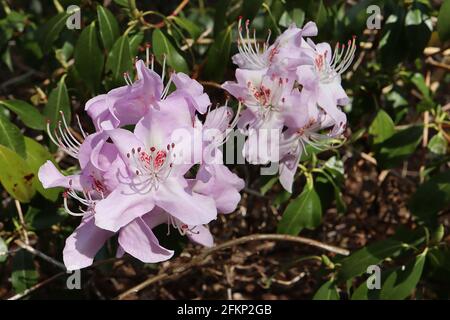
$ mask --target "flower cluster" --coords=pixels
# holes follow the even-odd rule
[[[125,74],[127,85],[98,96],[88,101],[85,108],[94,123],[96,133],[88,134],[80,127],[80,135],[75,134],[63,119],[52,133],[48,125],[49,136],[56,144],[79,162],[80,172],[66,177],[49,161],[39,169],[39,178],[45,188],[64,187],[64,207],[69,214],[82,217],[81,223],[67,239],[63,254],[65,264],[68,270],[79,269],[91,265],[96,254],[108,239],[117,234],[118,244],[117,256],[127,253],[146,263],[154,263],[170,259],[174,252],[161,246],[152,229],[161,224],[167,224],[169,233],[172,227],[195,242],[207,246],[213,245],[213,239],[206,225],[217,216],[218,212],[229,213],[235,210],[240,200],[240,192],[245,183],[223,164],[220,146],[226,138],[225,131],[236,123],[231,109],[225,105],[210,111],[210,100],[200,84],[183,73],[165,74],[165,63],[161,76],[154,71],[153,59],[147,59],[147,64],[140,60],[136,62],[137,80],[133,83],[129,75]],[[191,138],[199,136],[201,143],[193,143]],[[198,114],[206,114],[203,122],[199,120]]]
[[[318,31],[314,22],[308,22],[302,29],[292,25],[270,45],[268,40],[261,46],[257,41],[254,32],[250,32],[248,20],[242,28],[242,17],[239,21],[238,44],[239,52],[232,59],[237,66],[236,73],[236,82],[226,81],[222,87],[246,106],[237,125],[247,138],[243,151],[244,156],[251,164],[266,164],[270,162],[279,163],[279,178],[282,185],[287,191],[292,192],[292,186],[300,157],[309,144],[314,148],[323,148],[330,145],[331,140],[342,135],[346,125],[346,115],[339,107],[348,103],[348,98],[341,84],[341,74],[347,70],[353,60],[356,48],[354,38],[345,45],[337,44],[333,52],[327,43],[315,43],[309,38],[317,35]]]

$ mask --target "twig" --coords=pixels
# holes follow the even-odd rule
[[[28,233],[27,230],[21,206],[19,201],[15,199],[15,203],[16,207],[18,213],[22,231],[24,235],[24,239],[26,244],[28,245],[29,243]]]
[[[424,148],[428,145],[429,129],[429,112],[428,110],[424,112],[424,118],[423,120],[424,124],[423,129],[423,134],[422,147]],[[429,70],[426,75],[425,82],[427,88],[430,88],[431,76],[431,74]]]
[[[224,90],[220,84],[216,82],[210,81],[200,81],[199,80],[200,84],[207,86],[213,87]]]
[[[166,19],[169,17],[177,16],[189,2],[191,0],[182,0],[180,3],[170,15],[165,18],[164,19],[164,20],[158,23],[152,25],[150,26],[156,29],[159,29],[165,26],[166,24]],[[149,25],[142,16],[134,16],[136,17],[134,18],[139,17],[141,22],[144,24],[145,24]],[[138,13],[139,14],[140,14],[139,10]]]
[[[437,61],[430,57],[426,59],[426,63],[439,68],[446,69],[444,70],[450,71],[450,65],[445,64]]]
[[[38,289],[49,283],[66,274],[66,272],[61,272],[39,283],[28,289],[24,290],[24,291],[9,298],[7,299],[10,300],[17,300],[21,299],[26,296]]]
[[[63,263],[62,263],[47,255],[35,249],[29,245],[25,243],[20,240],[16,240],[15,243],[20,247],[37,256],[38,256],[44,260],[64,270],[66,270],[66,268]]]
[[[229,248],[246,243],[256,241],[286,241],[299,243],[317,247],[324,250],[347,256],[350,252],[346,249],[341,248],[323,243],[313,239],[297,236],[278,234],[254,234],[225,242],[214,247],[205,250],[197,256],[187,263],[179,267],[169,267],[162,270],[161,273],[148,279],[132,288],[119,295],[116,299],[121,300],[134,293],[138,293],[138,292],[154,283],[174,277],[182,275],[196,266],[200,265],[211,255],[221,250]]]

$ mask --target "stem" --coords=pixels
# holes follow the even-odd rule
[[[66,270],[66,268],[64,264],[45,254],[35,249],[28,244],[24,243],[20,240],[16,240],[15,242],[18,246],[34,255],[38,256],[44,260],[60,268],[61,269]]]
[[[28,233],[26,227],[24,218],[21,206],[19,201],[15,199],[15,203],[19,218],[19,219],[21,226],[22,231],[24,235],[24,239],[26,244],[28,245],[29,243]]]
[[[136,2],[135,0],[128,0],[129,5],[132,16],[134,19],[138,20],[140,16],[140,11],[137,9]]]
[[[312,246],[335,253],[346,256],[350,254],[349,250],[323,243],[313,239],[297,236],[278,234],[254,234],[225,242],[214,247],[205,250],[197,256],[193,258],[187,263],[178,267],[168,267],[163,269],[161,273],[148,279],[143,282],[119,295],[116,299],[121,300],[134,293],[137,293],[147,287],[154,283],[174,277],[180,276],[188,271],[192,270],[193,267],[200,265],[211,255],[221,250],[229,248],[252,241],[286,241],[304,244]]]

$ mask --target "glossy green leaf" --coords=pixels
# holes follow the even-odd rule
[[[138,53],[139,47],[141,44],[144,38],[144,34],[142,31],[131,36],[129,36],[129,40],[130,52],[131,57],[135,57]]]
[[[15,254],[13,260],[13,269],[11,277],[11,282],[15,292],[20,293],[31,287],[37,283],[38,279],[38,273],[34,266],[33,259],[33,255],[27,251],[22,249]]]
[[[409,58],[415,58],[421,55],[424,49],[427,45],[430,39],[433,29],[433,25],[430,18],[428,14],[428,7],[416,1],[408,10],[405,17],[405,33],[408,45],[407,49]]]
[[[185,18],[174,16],[170,18],[181,28],[187,31],[188,32],[192,39],[196,39],[201,35],[202,31],[202,30],[198,25],[191,21]]]
[[[413,263],[408,264],[405,268],[401,267],[392,272],[383,282],[380,294],[380,299],[387,300],[402,300],[408,297],[412,292],[417,285],[421,277],[426,258],[427,250],[422,253],[423,254],[418,255]]]
[[[290,11],[285,11],[282,15],[278,22],[280,26],[282,26],[286,28],[290,26],[293,22],[294,23],[298,26],[302,26],[304,22],[305,17],[305,13],[302,9],[296,8],[295,8]]]
[[[314,188],[306,185],[301,194],[295,199],[290,202],[283,214],[283,216],[278,225],[278,233],[284,233],[286,234],[297,235],[303,228],[314,229],[321,223],[322,211],[320,199]]]
[[[176,48],[171,42],[168,37],[168,35],[164,34],[160,29],[154,29],[152,37],[152,46],[155,56],[158,61],[162,62],[165,55],[167,60],[168,65],[175,69],[176,71],[180,72],[189,73],[189,68],[186,61],[182,55],[178,52]]]
[[[439,133],[433,136],[430,140],[427,147],[432,152],[439,155],[444,155],[447,153],[448,143],[446,139],[443,135],[443,134],[439,132]]]
[[[0,102],[0,103],[18,115],[23,123],[28,127],[37,130],[41,130],[45,129],[45,119],[43,115],[39,111],[37,108],[24,101],[20,100],[4,100]]]
[[[98,4],[97,8],[97,12],[99,25],[100,35],[105,49],[110,50],[118,37],[119,37],[119,26],[116,19],[112,13],[106,8]]]
[[[440,38],[442,42],[449,40],[450,40],[450,0],[444,0],[440,8],[438,16],[437,29]]]
[[[250,21],[254,19],[254,18],[258,12],[263,2],[263,0],[244,0],[242,4],[242,9],[241,14],[244,19],[249,19]]]
[[[405,9],[401,7],[395,7],[394,11],[388,16],[382,30],[381,39],[379,43],[379,52],[381,61],[385,67],[392,67],[404,60],[408,53],[406,49],[408,45],[404,32]]]
[[[8,248],[6,242],[0,236],[0,263],[5,262],[8,257]]]
[[[278,177],[264,176],[260,177],[264,180],[263,183],[264,184],[260,187],[260,191],[262,195],[264,195],[275,185],[278,180]]]
[[[328,12],[326,7],[324,4],[323,0],[320,0],[319,2],[319,6],[316,13],[315,21],[319,29],[323,28],[328,22]]]
[[[61,112],[63,112],[66,122],[70,125],[71,115],[71,110],[69,97],[66,85],[65,84],[65,77],[61,78],[56,87],[50,93],[47,104],[44,108],[43,113],[46,119],[50,121],[50,126],[51,130],[55,129],[58,122],[62,121]]]
[[[339,294],[335,285],[334,280],[331,279],[324,283],[318,290],[315,294],[313,298],[313,300],[338,300],[340,299]]]
[[[12,123],[5,115],[0,113],[0,144],[18,153],[20,156],[25,157],[25,144],[23,135],[18,127]]]
[[[360,249],[342,260],[338,276],[340,281],[345,281],[366,272],[368,266],[378,264],[386,258],[398,253],[402,249],[403,243],[399,241],[390,239],[386,239],[372,244]]]
[[[206,78],[219,82],[222,81],[225,71],[228,65],[228,61],[230,60],[230,52],[232,36],[232,32],[230,26],[221,32],[215,39],[213,44],[211,45],[207,54],[207,61],[205,67],[204,73]]]
[[[218,0],[215,6],[214,25],[214,38],[217,38],[220,33],[228,26],[227,21],[227,11],[231,3],[229,0]]]
[[[0,146],[0,181],[6,191],[14,198],[24,203],[29,202],[34,195],[35,191],[33,184],[34,174],[27,164],[24,159],[15,152],[4,146]]]
[[[374,136],[373,142],[376,144],[380,143],[391,137],[395,132],[395,127],[394,123],[389,115],[383,110],[379,110],[375,118],[371,124],[369,128],[369,134]]]
[[[51,201],[56,201],[58,197],[61,190],[58,188],[45,189],[37,177],[39,169],[47,160],[53,161],[53,158],[49,151],[43,146],[31,138],[25,137],[25,142],[27,157],[27,162],[28,166],[35,176],[35,178],[33,181],[34,186],[38,192],[46,198]]]
[[[380,163],[383,168],[391,168],[399,165],[413,153],[419,144],[422,138],[423,131],[422,126],[413,126],[397,132],[389,138],[380,144],[381,149],[377,157]]]
[[[426,98],[430,98],[431,91],[430,90],[426,84],[425,80],[422,74],[418,73],[415,73],[411,78],[411,82],[417,87],[422,95]]]
[[[66,21],[69,16],[66,12],[61,12],[49,20],[39,29],[38,34],[40,38],[39,40],[41,47],[44,52],[49,52],[51,48],[53,43],[57,38],[59,34],[66,25]]]
[[[100,81],[104,63],[104,57],[99,46],[95,22],[94,22],[83,29],[76,44],[75,51],[75,67],[79,74],[90,90],[95,92],[100,87]]]
[[[106,65],[106,69],[112,72],[112,77],[115,82],[121,84],[124,82],[123,76],[124,72],[131,72],[133,67],[133,61],[130,52],[130,47],[128,38],[125,34],[116,41],[108,57]]]
[[[409,206],[413,214],[420,219],[430,223],[434,222],[439,211],[444,209],[450,206],[450,170],[445,171],[445,172],[437,174],[420,186],[412,197]]]

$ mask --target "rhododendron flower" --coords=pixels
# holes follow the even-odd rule
[[[229,213],[234,211],[240,200],[240,196],[239,192],[243,189],[245,185],[244,181],[230,171],[223,163],[223,155],[220,147],[224,144],[228,137],[228,131],[235,127],[238,118],[240,107],[238,109],[237,116],[233,119],[233,111],[227,106],[223,106],[208,112],[202,129],[203,133],[203,146],[204,150],[203,155],[202,162],[197,173],[195,182],[192,189],[196,192],[213,198],[218,211],[222,213]]]
[[[158,109],[160,104],[170,100],[174,98],[181,97],[187,101],[192,113],[196,111],[204,113],[210,104],[209,96],[203,92],[203,88],[199,83],[183,73],[174,73],[170,75],[166,85],[163,83],[165,76],[165,61],[163,67],[163,75],[161,76],[153,70],[153,59],[152,57],[151,68],[147,67],[142,60],[136,60],[136,68],[138,80],[133,83],[127,74],[124,76],[128,84],[124,86],[114,89],[107,93],[93,98],[86,103],[85,109],[92,119],[95,125],[97,130],[109,130],[131,124],[135,124],[152,108]],[[175,91],[169,94],[169,90],[173,82],[176,87]]]
[[[183,175],[195,164],[191,161],[194,151],[190,142],[186,144],[175,144],[172,137],[174,130],[185,129],[187,134],[194,132],[192,121],[188,108],[182,108],[183,100],[179,98],[178,105],[173,105],[157,110],[152,110],[137,124],[133,134],[125,129],[117,129],[107,132],[119,150],[127,167],[127,175],[120,177],[121,183],[107,198],[97,204],[96,209],[96,224],[100,227],[112,231],[116,231],[134,219],[143,215],[157,206],[162,208],[184,223],[190,225],[206,224],[216,217],[217,212],[212,199],[186,190],[187,182]],[[185,158],[175,161],[176,156]]]
[[[63,150],[78,160],[81,172],[65,177],[50,160],[40,168],[38,176],[45,188],[64,187],[64,207],[69,214],[82,217],[81,223],[67,240],[63,253],[65,265],[70,271],[91,265],[94,257],[107,240],[117,233],[119,245],[117,255],[121,256],[126,252],[144,262],[153,263],[168,260],[174,252],[162,247],[151,229],[164,223],[199,244],[209,246],[213,244],[212,236],[205,224],[216,218],[218,212],[228,213],[234,211],[240,199],[240,191],[245,183],[223,165],[220,147],[227,138],[227,129],[236,125],[237,117],[231,122],[232,111],[227,106],[207,113],[204,126],[194,113],[206,113],[211,102],[199,83],[180,73],[171,75],[165,87],[161,84],[164,76],[160,77],[151,69],[138,60],[136,64],[138,79],[134,84],[128,79],[128,85],[91,99],[85,107],[94,122],[97,132],[87,135],[80,126],[82,142],[74,135],[64,119],[53,133],[49,131],[50,138]],[[203,150],[207,146],[212,155],[211,159],[203,157]],[[119,127],[130,124],[135,126],[132,132]],[[169,95],[169,88],[172,82],[177,88]],[[207,135],[206,130],[214,131],[216,136]],[[200,164],[196,171],[192,172],[194,164]],[[194,143],[199,135],[201,143]],[[72,209],[74,203],[78,205],[79,209]],[[187,174],[196,178],[185,178]]]
[[[355,38],[349,40],[347,48],[343,45],[337,44],[333,54],[331,48],[328,43],[322,43],[315,45],[310,41],[311,47],[314,47],[314,53],[311,59],[314,65],[307,65],[299,66],[296,71],[297,77],[297,81],[303,86],[302,93],[305,97],[306,103],[317,104],[327,113],[332,117],[335,122],[336,126],[334,130],[336,132],[341,130],[346,125],[346,117],[344,113],[340,112],[338,105],[342,106],[348,104],[349,99],[341,85],[341,74],[347,70],[353,60],[356,48],[355,43]]]
[[[251,32],[249,28],[250,20],[245,20],[245,34],[242,26],[242,17],[239,17],[238,26],[238,47],[239,53],[235,54],[232,58],[233,63],[237,65],[241,69],[257,70],[262,69],[267,69],[273,65],[278,65],[282,64],[285,68],[294,68],[302,63],[302,55],[298,49],[304,47],[309,49],[309,46],[303,43],[303,37],[317,36],[317,27],[315,23],[311,22],[306,23],[304,28],[297,28],[294,23],[278,37],[272,45],[269,45],[270,33],[267,39],[261,47],[258,41],[257,42],[255,31]]]
[[[295,173],[302,153],[306,151],[307,144],[320,149],[328,147],[331,140],[340,136],[345,128],[346,117],[339,107],[348,103],[348,98],[341,84],[341,74],[350,66],[356,50],[355,39],[351,40],[346,47],[338,44],[333,55],[329,45],[325,43],[315,44],[309,37],[317,35],[317,27],[313,22],[309,22],[301,29],[293,24],[276,39],[271,46],[266,42],[261,49],[255,36],[251,37],[248,20],[245,25],[246,37],[244,37],[240,18],[239,23],[239,39],[238,43],[239,53],[232,58],[238,66],[236,73],[236,82],[228,81],[221,86],[246,106],[238,123],[239,128],[247,137],[242,154],[250,164],[266,164],[270,162],[279,162],[280,181],[284,188],[291,192]]]

